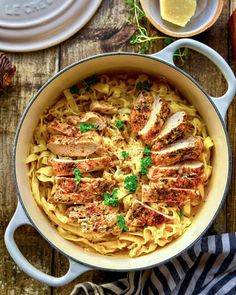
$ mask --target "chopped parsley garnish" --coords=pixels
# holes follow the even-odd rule
[[[120,131],[123,127],[124,123],[121,121],[117,121],[116,124],[116,126]]]
[[[180,219],[184,216],[184,212],[181,210],[180,209],[179,214]]]
[[[75,94],[79,93],[80,88],[76,85],[72,85],[74,86],[70,87],[70,90],[71,94]]]
[[[139,81],[136,86],[136,89],[142,91],[142,90],[149,91],[151,90],[151,82],[150,84],[149,80],[147,80],[143,81],[144,82]]]
[[[80,124],[79,127],[80,132],[84,133],[85,132],[89,131],[93,129],[97,129],[97,128],[96,124],[84,123],[82,124]]]
[[[76,183],[80,183],[81,179],[81,173],[79,169],[77,167],[76,170],[75,168],[73,172],[74,174],[74,179]]]
[[[130,229],[128,227],[125,223],[125,219],[122,215],[118,215],[117,218],[117,225],[125,231],[127,231]]]
[[[138,184],[138,176],[134,174],[131,175],[126,177],[124,181],[125,185],[125,187],[124,188],[130,192],[133,193],[136,191]]]
[[[143,176],[147,174],[148,168],[152,163],[152,160],[150,156],[147,156],[141,159],[141,175],[143,175]]]
[[[128,157],[130,156],[128,152],[124,151],[123,150],[121,154],[124,159],[130,158]]]
[[[92,76],[87,78],[88,79],[83,80],[83,83],[85,87],[85,91],[87,92],[91,90],[91,86],[97,83],[97,76],[95,75]]]
[[[104,199],[104,204],[108,206],[117,207],[119,206],[119,199],[117,197],[118,189],[114,189],[111,194],[108,192],[104,193],[103,197]]]
[[[149,146],[145,146],[144,149],[143,153],[145,154],[143,155],[149,156],[151,153],[151,148]]]

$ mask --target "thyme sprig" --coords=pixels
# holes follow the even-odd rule
[[[149,34],[149,30],[150,24],[148,21],[144,11],[143,11],[139,0],[125,0],[125,3],[130,7],[129,11],[132,17],[135,21],[137,29],[137,32],[132,36],[130,40],[130,44],[135,45],[137,44],[139,47],[139,53],[148,53],[151,48],[154,41],[160,40],[164,41],[164,45],[168,45],[175,41],[175,39],[170,37],[155,35],[154,36]],[[178,49],[174,54],[174,59],[178,58],[181,64],[184,64],[185,60],[189,57],[189,52],[188,48],[184,48],[182,49]]]
[[[139,48],[139,52],[142,53],[147,53],[151,47],[153,41],[160,39],[164,39],[166,37],[164,36],[157,36],[159,35],[154,36],[150,36],[148,32],[149,27],[148,29],[144,26],[149,26],[149,22],[148,24],[146,16],[145,14],[141,7],[139,0],[125,0],[125,3],[130,6],[130,13],[133,17],[135,21],[137,28],[137,32],[131,37],[130,42],[130,43],[134,45],[136,44],[140,45]]]

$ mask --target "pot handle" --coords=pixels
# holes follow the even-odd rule
[[[60,277],[55,277],[44,273],[36,268],[31,264],[29,262],[22,254],[16,244],[14,238],[14,233],[18,227],[25,224],[32,225],[26,215],[19,201],[17,207],[17,208],[15,213],[7,227],[4,238],[7,249],[13,259],[18,266],[26,273],[31,277],[47,285],[55,287],[59,287],[64,285],[72,281],[79,276],[85,272],[92,269],[88,267],[78,263],[69,258],[68,257],[69,263],[69,270],[64,276]]]
[[[185,47],[193,49],[209,58],[215,65],[219,68],[227,82],[228,88],[225,94],[220,97],[214,97],[210,96],[214,104],[218,110],[222,118],[225,120],[226,113],[228,108],[234,97],[236,90],[236,80],[233,72],[230,67],[224,59],[224,58],[220,56],[217,52],[208,46],[200,42],[190,39],[179,39],[169,45],[159,52],[151,55],[151,56],[156,57],[165,61],[175,66],[173,56],[174,58],[174,52],[180,48]]]

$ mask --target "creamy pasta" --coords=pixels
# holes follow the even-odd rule
[[[183,234],[190,225],[198,206],[206,196],[204,191],[211,174],[211,150],[213,143],[207,132],[206,126],[195,107],[182,97],[178,91],[170,86],[164,78],[156,78],[143,74],[130,73],[128,74],[107,74],[90,77],[80,82],[69,89],[65,89],[55,104],[47,108],[36,127],[26,162],[29,168],[28,173],[33,196],[38,205],[47,215],[61,236],[88,251],[95,251],[105,255],[125,254],[130,257],[135,257],[152,252],[164,246]],[[149,100],[150,108],[146,105]]]

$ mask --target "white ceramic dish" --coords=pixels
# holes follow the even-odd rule
[[[33,51],[46,48],[57,44],[67,39],[83,27],[90,19],[96,11],[103,0],[43,0],[39,1],[17,0],[0,0],[0,50],[18,52]]]
[[[203,44],[193,40],[182,39],[173,43],[160,52],[152,55],[144,55],[132,53],[110,53],[93,56],[75,63],[67,67],[53,77],[37,92],[28,105],[23,115],[17,130],[14,145],[14,173],[19,199],[17,210],[7,228],[5,235],[5,242],[8,250],[15,262],[30,276],[51,286],[61,286],[71,281],[85,271],[94,268],[116,271],[129,271],[150,268],[167,261],[185,251],[199,239],[214,220],[221,206],[229,188],[231,169],[231,151],[224,119],[227,109],[236,91],[236,81],[233,73],[223,58],[212,49]],[[182,92],[198,110],[207,124],[209,134],[213,139],[215,146],[213,160],[213,174],[209,184],[207,201],[202,206],[192,224],[182,236],[167,246],[147,255],[135,258],[106,256],[95,253],[89,253],[69,241],[62,238],[36,203],[32,195],[27,174],[28,168],[25,161],[35,128],[41,115],[46,107],[54,103],[62,90],[73,85],[78,81],[93,74],[117,70],[123,71],[127,70],[127,64],[130,70],[145,72],[152,75],[164,75],[170,83]],[[44,238],[55,248],[68,258],[70,262],[70,268],[65,276],[58,278],[47,275],[38,270],[28,262],[19,250],[14,240],[14,231],[23,224],[30,224],[35,227]],[[228,90],[222,97],[214,98],[206,94],[192,78],[174,65],[173,58],[174,51],[182,47],[188,47],[196,50],[210,58],[221,70],[228,83]]]
[[[166,21],[161,18],[159,0],[140,0],[143,9],[147,17],[154,27],[155,27],[160,31],[167,35],[179,38],[188,37],[196,35],[204,31],[213,25],[216,21],[220,15],[223,7],[223,0],[197,0],[197,6],[195,14],[187,24],[184,28],[173,24]]]

